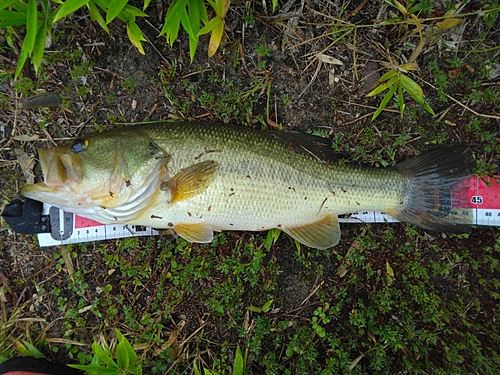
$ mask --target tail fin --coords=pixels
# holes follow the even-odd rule
[[[462,202],[463,198],[452,197],[452,187],[457,183],[470,175],[476,164],[467,146],[459,146],[455,148],[443,148],[430,151],[412,159],[403,162],[395,166],[407,179],[404,194],[404,200],[401,210],[387,213],[401,221],[408,222],[425,229],[444,232],[459,233],[469,232],[473,221],[472,212],[465,215],[456,215],[456,208],[468,207],[467,202]]]

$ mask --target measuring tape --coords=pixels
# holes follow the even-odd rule
[[[38,233],[40,246],[49,246],[140,236],[146,236],[159,235],[158,231],[153,228],[135,225],[124,225],[120,224],[104,225],[92,220],[80,217],[53,206],[44,205],[43,214],[49,217],[50,229],[47,233]],[[470,177],[456,184],[452,191],[452,201],[466,202],[463,207],[452,207],[449,214],[457,218],[457,222],[461,222],[460,218],[466,216],[473,225],[494,226],[500,226],[500,182],[499,177],[492,178],[488,177]],[[346,217],[339,217],[339,222],[352,223],[393,223],[399,221],[389,215],[382,212],[369,211],[350,214]],[[469,219],[472,215],[472,220]]]

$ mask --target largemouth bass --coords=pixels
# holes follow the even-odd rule
[[[340,239],[338,215],[364,211],[383,211],[402,221],[430,230],[449,232],[467,232],[473,218],[456,218],[450,213],[452,185],[470,174],[476,163],[467,147],[433,150],[389,168],[370,168],[339,162],[326,139],[285,131],[264,131],[227,125],[175,122],[131,126],[76,139],[53,149],[39,149],[39,157],[45,181],[23,186],[22,195],[107,224],[134,224],[169,229],[189,241],[204,243],[212,241],[214,231],[229,230],[260,231],[273,228],[279,228],[301,243],[314,248],[325,249],[336,245]],[[453,202],[453,207],[466,207],[460,202]]]

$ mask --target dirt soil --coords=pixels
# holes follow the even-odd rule
[[[484,173],[499,174],[499,115],[497,106],[467,99],[471,92],[499,87],[498,75],[480,79],[483,85],[471,89],[469,83],[478,78],[475,73],[483,70],[485,61],[494,61],[496,50],[479,55],[450,52],[444,43],[457,44],[460,51],[474,48],[482,24],[475,18],[468,19],[466,28],[447,30],[427,44],[417,60],[419,82],[437,116],[433,117],[407,96],[407,112],[402,118],[395,108],[384,112],[373,123],[370,118],[382,99],[365,97],[376,86],[376,79],[386,72],[383,63],[390,57],[396,65],[403,63],[414,49],[417,39],[401,26],[358,28],[354,37],[352,32],[341,38],[332,25],[334,16],[352,24],[370,24],[376,19],[387,19],[393,11],[382,1],[348,2],[344,10],[341,1],[307,2],[302,9],[300,2],[292,2],[284,15],[267,15],[261,4],[255,4],[254,24],[241,21],[248,9],[239,3],[232,4],[226,20],[227,28],[223,45],[213,58],[206,57],[208,38],[202,37],[194,62],[190,63],[185,33],[170,48],[158,34],[163,22],[164,8],[151,6],[149,19],[138,23],[147,38],[144,56],[128,41],[123,23],[112,22],[109,36],[85,15],[79,13],[58,23],[39,78],[27,66],[20,84],[5,78],[0,84],[0,94],[5,105],[0,110],[0,189],[4,205],[16,197],[26,181],[40,180],[41,172],[36,160],[37,150],[77,136],[119,126],[124,123],[178,118],[208,122],[226,122],[237,125],[310,131],[332,138],[337,151],[354,161],[379,166],[405,160],[437,145],[469,144]],[[5,317],[21,306],[31,319],[42,318],[50,322],[39,335],[55,346],[65,328],[56,323],[61,314],[54,299],[46,296],[48,288],[66,289],[72,280],[57,269],[54,258],[60,248],[39,248],[35,235],[17,235],[4,223],[0,230],[0,283],[8,293],[3,303]],[[281,237],[265,258],[280,267],[276,300],[281,309],[296,314],[307,305],[309,315],[315,308],[309,299],[320,282],[336,283],[340,261],[365,228],[354,223],[342,226],[342,242],[334,251],[322,254],[313,251],[311,258],[301,262],[293,255],[296,250],[287,238]],[[43,91],[62,94],[65,103],[60,108],[19,110],[20,99]],[[497,228],[476,227],[468,240],[460,240],[459,246],[472,252],[496,244]],[[101,244],[87,244],[88,253],[74,255],[74,268],[93,264],[97,288],[99,278],[109,272],[102,260],[103,255],[92,252]],[[182,334],[186,337],[196,329],[198,320],[194,311],[203,311],[200,302],[189,300],[179,306],[175,316],[188,322]],[[451,100],[440,100],[436,82],[428,64],[434,60],[448,80],[447,92],[463,105]],[[380,235],[389,229],[394,230],[395,247],[403,245],[406,240],[404,224],[380,224],[369,227]],[[457,243],[442,234],[429,233],[429,249],[454,249]],[[18,56],[14,51],[7,51],[0,61],[6,70],[14,69]],[[485,298],[485,315],[498,317],[498,301]],[[482,51],[498,44],[498,23],[491,31],[491,39],[482,41]],[[385,268],[386,257],[372,251],[370,263]],[[80,334],[89,344],[98,332],[90,329]],[[210,339],[225,335],[224,326],[215,326]],[[332,64],[317,59],[319,53],[340,60]],[[471,130],[474,112],[479,115],[480,130]],[[230,239],[251,238],[251,234],[231,233]],[[48,353],[52,357],[67,362],[66,353]],[[472,2],[463,12],[475,12],[479,5]],[[462,61],[456,68],[448,61],[459,56]],[[105,244],[110,253],[114,250],[114,241]],[[446,11],[435,6],[436,17]],[[441,295],[454,294],[454,290],[443,290]],[[457,74],[463,77],[460,81],[452,80]],[[318,265],[325,272],[317,276]],[[221,254],[231,248],[220,247]]]

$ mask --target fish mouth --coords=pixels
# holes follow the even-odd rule
[[[82,173],[75,158],[70,155],[62,153],[58,153],[56,150],[44,149],[39,149],[39,159],[44,177],[44,182],[24,186],[22,193],[30,195],[30,193],[47,193],[59,191],[60,189],[69,188],[74,189],[82,179]]]

